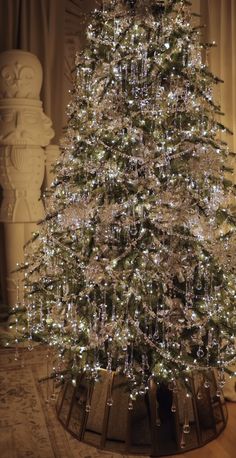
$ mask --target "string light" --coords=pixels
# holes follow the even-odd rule
[[[218,139],[224,128],[216,120],[219,108],[211,96],[217,80],[203,63],[199,32],[190,23],[190,12],[186,0],[158,2],[151,0],[137,1],[132,5],[119,0],[104,1],[102,9],[95,11],[87,33],[88,48],[76,58],[76,77],[71,101],[67,110],[69,120],[61,157],[55,167],[57,176],[46,200],[47,215],[36,241],[28,247],[26,286],[27,298],[28,336],[30,340],[36,335],[63,354],[63,361],[75,385],[78,371],[85,371],[89,380],[97,380],[99,367],[124,372],[130,381],[131,391],[129,410],[138,393],[145,393],[150,377],[172,381],[196,369],[206,371],[212,366],[219,369],[218,386],[222,388],[225,368],[235,360],[234,336],[235,330],[235,217],[225,203],[228,195],[236,195],[232,183],[224,178],[224,165],[229,152],[227,146]],[[182,446],[189,431],[187,393],[185,407]],[[91,411],[89,393],[85,410]],[[174,398],[172,412],[176,409]],[[203,386],[208,387],[207,378]]]

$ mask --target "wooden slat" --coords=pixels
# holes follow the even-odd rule
[[[110,378],[108,384],[107,392],[105,409],[104,414],[103,424],[102,431],[101,440],[100,445],[102,449],[103,447],[104,449],[107,438],[108,426],[109,422],[109,418],[110,410],[112,407],[107,404],[108,401],[111,397],[112,399],[112,392],[114,380],[114,372],[111,372],[109,375]]]

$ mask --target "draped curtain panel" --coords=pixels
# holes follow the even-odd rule
[[[65,0],[65,73],[65,77],[64,81],[65,85],[64,113],[63,124],[66,125],[67,120],[65,107],[70,101],[70,95],[69,91],[72,89],[73,83],[75,64],[75,56],[76,52],[80,52],[85,47],[86,41],[86,27],[90,20],[92,11],[98,6],[97,0]]]
[[[221,120],[226,127],[230,128],[233,133],[232,137],[228,135],[224,138],[232,151],[236,152],[236,0],[200,0],[201,25],[205,24],[204,33],[204,38],[206,42],[211,42],[215,41],[216,47],[211,50],[208,57],[209,66],[213,73],[221,78],[225,84],[219,84],[216,89],[215,94],[215,99],[219,101],[223,112],[225,113]],[[226,398],[235,402],[236,400],[236,378],[229,379],[227,376],[227,382],[224,388],[224,394]],[[236,159],[232,157],[229,164],[234,170],[234,182],[236,185]],[[231,368],[234,372],[236,368],[234,364]],[[235,208],[236,202],[230,202]]]
[[[220,103],[222,110],[226,115],[220,119],[224,125],[230,129],[235,134],[231,136],[227,135],[225,139],[229,145],[230,149],[236,152],[236,0],[201,0],[200,7],[201,19],[201,23],[207,25],[204,29],[204,38],[207,42],[211,42],[215,41],[216,45],[209,53],[208,59],[209,65],[214,74],[220,77],[224,82],[224,84],[219,84],[216,89],[215,93],[215,97]],[[231,164],[234,169],[234,181],[236,184],[236,159],[232,159]]]

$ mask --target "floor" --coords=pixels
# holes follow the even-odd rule
[[[45,353],[36,347],[31,352],[24,348],[16,358],[15,349],[0,349],[0,458],[7,458],[121,458],[122,455],[101,451],[77,441],[63,428],[56,417],[54,393],[52,382],[48,383],[42,380],[46,377],[49,370],[50,362]],[[228,403],[229,421],[226,429],[218,438],[200,449],[177,456],[188,458],[234,458],[236,448],[236,403]]]

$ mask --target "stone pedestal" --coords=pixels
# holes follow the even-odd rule
[[[5,256],[6,263],[5,270],[8,305],[12,308],[17,300],[23,300],[23,274],[13,272],[24,260],[24,245],[30,239],[32,234],[37,228],[37,222],[44,217],[44,208],[41,199],[41,189],[45,173],[45,150],[54,134],[51,125],[51,121],[44,113],[39,96],[42,83],[42,67],[37,57],[30,53],[18,50],[10,50],[0,54],[0,183],[3,190],[3,198],[0,211],[0,220],[4,226],[4,234]]]

